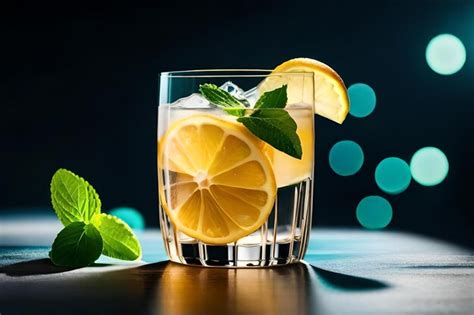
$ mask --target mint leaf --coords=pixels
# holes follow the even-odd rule
[[[101,202],[98,195],[92,186],[87,181],[68,170],[64,169],[59,169],[53,176],[50,187],[52,206],[61,222],[66,226],[73,222],[83,221],[87,223],[90,221],[93,215],[100,212],[101,206]]]
[[[127,260],[134,260],[142,256],[139,242],[128,225],[116,217],[100,213],[101,203],[98,195],[92,186],[82,178],[65,169],[59,169],[53,176],[51,183],[51,197],[53,207],[59,219],[66,227],[59,233],[54,242],[50,254],[53,263],[63,266],[77,267],[89,265],[97,259],[103,251],[106,256]]]
[[[199,89],[201,94],[211,103],[221,108],[231,115],[240,117],[245,114],[245,107],[243,103],[235,97],[226,91],[213,84],[202,84]]]
[[[277,149],[288,154],[293,157],[301,160],[302,154],[301,142],[296,132],[297,124],[285,110],[281,109],[274,109],[266,108],[257,110],[249,116],[239,118],[236,120],[242,123],[255,135]]]
[[[285,108],[288,99],[287,96],[287,85],[283,85],[283,86],[274,90],[267,92],[266,92],[262,95],[260,97],[257,101],[254,108]]]
[[[104,245],[103,248],[102,253],[107,256],[124,260],[135,260],[141,257],[141,248],[138,240],[128,225],[117,217],[103,213],[98,213],[93,216],[91,223],[99,230],[102,237]]]
[[[296,132],[297,124],[288,113],[284,109],[288,100],[286,84],[274,90],[263,93],[257,101],[254,108],[256,110],[249,116],[245,116],[246,112],[245,107],[243,104],[246,100],[239,100],[224,90],[213,84],[204,84],[199,86],[201,94],[210,102],[220,107],[230,114],[238,117],[237,121],[243,124],[255,135],[275,148],[296,158],[301,160],[302,154],[301,142]]]
[[[83,267],[91,264],[98,259],[101,254],[103,246],[103,242],[99,231],[91,224],[87,224],[83,222],[73,222],[61,230],[58,234],[52,245],[52,249],[49,254],[52,261],[55,265],[71,267]]]

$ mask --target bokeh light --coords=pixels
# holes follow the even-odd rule
[[[373,195],[375,196],[368,196],[362,199],[359,203],[357,207],[356,212],[357,219],[362,226],[368,229],[381,229],[387,226],[391,222],[393,214],[392,208],[389,202],[383,197]]]
[[[143,217],[140,212],[133,208],[129,207],[119,207],[113,209],[109,211],[109,214],[116,216],[126,222],[132,229],[137,230],[143,230],[145,226],[145,222]]]
[[[463,66],[466,60],[466,51],[464,46],[460,39],[453,35],[449,34],[440,34],[432,39],[429,43],[426,49],[426,59],[430,68],[437,73],[444,75],[450,75],[459,71]]]
[[[435,147],[424,147],[415,152],[410,162],[410,167],[411,173],[415,181],[425,186],[432,186],[441,183],[447,176],[449,169],[449,163],[445,154],[439,149]]]
[[[376,168],[375,173],[375,180],[380,189],[387,193],[393,194],[397,194],[403,192],[409,186],[411,179],[411,174],[409,165],[401,159],[396,157],[390,157],[381,161]]]
[[[355,83],[348,88],[348,94],[350,102],[350,114],[355,117],[360,118],[366,117],[372,113],[375,108],[376,104],[376,96],[374,91],[369,85],[362,83]]]
[[[333,171],[339,175],[343,176],[347,176],[352,175],[359,171],[363,164],[364,160],[364,156],[363,152],[361,148],[356,142],[348,140],[344,140],[338,142],[334,144],[329,153],[329,164]]]

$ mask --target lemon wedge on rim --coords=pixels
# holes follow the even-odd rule
[[[320,115],[340,124],[345,120],[350,108],[347,90],[341,77],[329,66],[319,61],[308,58],[296,58],[287,61],[281,64],[274,69],[272,73],[280,73],[303,72],[314,73],[314,89],[308,89],[304,90],[304,87],[311,78],[300,80],[292,80],[292,82],[287,82],[292,79],[281,76],[270,76],[263,81],[259,88],[260,95],[264,92],[273,90],[280,87],[284,84],[288,84],[288,104],[301,103],[312,104],[314,101],[314,109],[316,114]]]

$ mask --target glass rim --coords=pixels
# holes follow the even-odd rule
[[[238,78],[262,78],[276,76],[292,76],[313,77],[314,73],[310,72],[274,72],[270,69],[264,69],[230,68],[228,69],[205,69],[187,70],[169,71],[161,72],[160,75],[161,78],[167,77],[172,78]]]

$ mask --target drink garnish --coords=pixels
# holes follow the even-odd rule
[[[213,84],[203,84],[199,86],[201,94],[211,103],[221,108],[228,113],[238,117],[237,121],[241,123],[256,136],[278,150],[298,159],[301,159],[302,153],[301,142],[296,132],[297,128],[297,124],[284,108],[287,103],[287,85],[284,85],[271,91],[264,92],[257,101],[253,109],[247,109],[242,102],[226,91]]]
[[[294,58],[283,63],[276,67],[271,74],[294,73],[304,73],[313,74],[313,88],[308,88],[307,80],[294,80],[288,89],[288,101],[291,105],[294,102],[301,102],[310,104],[314,104],[314,108],[315,114],[329,119],[337,123],[342,124],[346,117],[349,111],[350,105],[349,99],[345,85],[338,73],[329,66],[317,60],[306,58]],[[259,91],[267,91],[286,83],[286,78],[282,75],[269,75],[258,87]]]
[[[81,267],[89,265],[98,259],[101,253],[107,256],[124,260],[135,260],[141,257],[141,248],[138,240],[128,225],[117,217],[101,212],[101,202],[94,188],[84,179],[65,169],[59,169],[53,176],[51,183],[51,194],[52,206],[58,217],[65,227],[57,236],[54,241],[49,255],[53,263],[60,266]]]

